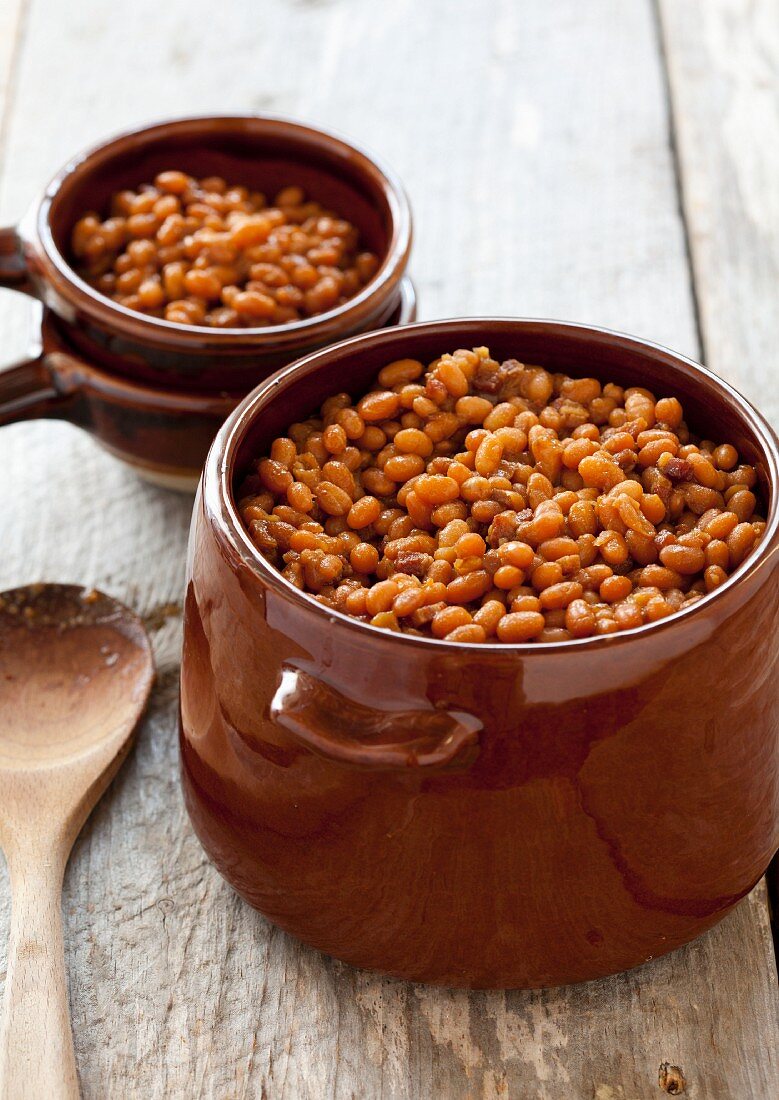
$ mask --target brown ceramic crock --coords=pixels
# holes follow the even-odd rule
[[[779,450],[772,429],[741,396],[702,367],[657,345],[601,329],[556,322],[475,319],[421,324],[357,337],[308,357],[263,383],[235,410],[212,446],[196,502],[189,561],[181,692],[181,751],[185,797],[196,832],[218,868],[241,895],[279,926],[335,957],[404,978],[464,987],[536,987],[586,980],[636,966],[684,944],[720,920],[759,881],[779,843],[779,637],[776,628],[779,605]],[[382,365],[402,356],[431,360],[443,351],[486,344],[496,358],[514,357],[555,370],[645,387],[681,398],[692,430],[733,444],[758,471],[769,523],[760,546],[722,587],[679,615],[615,635],[543,645],[466,645],[389,633],[327,609],[294,587],[261,558],[241,526],[232,489],[250,459],[337,388],[363,393]]]
[[[55,416],[73,420],[149,479],[176,487],[194,486],[215,431],[232,408],[258,382],[293,359],[351,334],[414,320],[415,292],[405,272],[411,247],[411,217],[407,200],[397,177],[373,157],[333,134],[289,120],[254,116],[182,118],[122,134],[74,158],[56,176],[17,227],[0,230],[0,285],[23,291],[44,302],[42,333],[34,354],[0,370],[0,424],[24,418]],[[346,303],[320,315],[284,325],[253,329],[223,329],[183,325],[131,311],[94,290],[71,268],[69,242],[73,225],[86,210],[106,210],[113,192],[149,180],[166,168],[178,168],[197,176],[216,175],[269,192],[294,182],[356,224],[367,247],[382,258],[377,273],[360,293]]]

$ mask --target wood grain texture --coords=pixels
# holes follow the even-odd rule
[[[67,990],[61,914],[61,892],[66,863],[80,828],[126,756],[155,679],[150,644],[137,616],[113,600],[77,588],[37,585],[13,592],[0,608],[0,844],[7,862],[12,893],[11,922],[0,1034],[0,1097],[4,1100],[78,1100],[79,1092]]]
[[[779,321],[777,290],[779,278],[779,0],[660,0],[664,43],[673,98],[683,194],[707,365],[741,389],[776,424],[779,420],[779,393],[775,386],[767,386],[775,361]]]
[[[187,823],[178,788],[175,713],[180,603],[190,502],[144,486],[73,428],[41,422],[0,431],[0,588],[43,577],[98,585],[150,616],[162,678],[136,750],[86,828],[66,874],[64,920],[77,1059],[86,1097],[524,1097],[632,1100],[659,1095],[661,1065],[680,1066],[691,1098],[772,1097],[779,1093],[776,976],[763,886],[718,927],[688,948],[626,975],[562,991],[469,994],[392,982],[351,970],[293,942],[241,903],[207,863]],[[97,1],[32,0],[0,177],[0,213],[8,221],[71,152],[113,130],[164,114],[243,110],[296,115],[340,130],[381,151],[407,184],[417,221],[413,271],[421,295],[421,318],[479,312],[557,316],[623,327],[697,356],[696,326],[670,139],[662,65],[651,0],[463,3],[403,0],[245,0],[219,8],[202,0],[136,1],[132,22],[116,22],[111,8]],[[2,294],[3,336],[27,305]],[[7,884],[0,883],[0,937],[7,924]]]
[[[32,856],[32,867],[19,859],[9,865],[14,900],[8,946],[8,965],[4,998],[4,1015],[0,1038],[0,1096],[5,1100],[39,1100],[42,1091],[53,1100],[78,1100],[79,1094],[66,985],[60,900],[64,861],[62,856],[35,864],[37,853],[24,853]]]
[[[20,52],[22,30],[26,5],[25,0],[5,0],[0,7],[0,136],[2,133],[3,121],[9,117],[9,101],[13,82],[14,62]]]

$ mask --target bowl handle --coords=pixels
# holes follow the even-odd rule
[[[7,366],[0,366],[0,426],[25,420],[51,417],[69,419],[66,408],[68,395],[57,386],[57,379],[48,366],[45,355],[41,354]]]
[[[32,296],[37,297],[35,290],[29,276],[29,271],[23,251],[21,239],[15,227],[0,228],[0,286],[7,287]]]
[[[15,362],[0,365],[0,425],[28,419],[47,417],[58,417],[68,419],[69,400],[78,387],[57,372],[38,335],[28,353]],[[42,306],[38,305],[37,310],[38,317],[32,328],[40,334],[40,315]]]
[[[0,365],[0,425],[26,419],[63,415],[63,399],[67,396],[48,362],[40,337],[36,337],[28,353],[16,362]],[[30,278],[19,235],[15,227],[0,228],[0,287],[37,297]],[[40,334],[42,306],[38,303],[32,328]]]
[[[482,723],[468,712],[440,709],[397,711],[380,710],[354,701],[305,670],[288,663],[282,667],[281,681],[270,705],[270,717],[298,742],[314,753],[336,763],[374,770],[421,770],[427,771],[468,766],[476,756]]]

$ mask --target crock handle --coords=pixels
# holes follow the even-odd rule
[[[56,414],[55,405],[62,395],[57,390],[54,378],[46,364],[44,355],[7,366],[0,366],[0,425],[30,419],[36,419]]]
[[[0,425],[18,421],[46,417],[67,417],[68,398],[73,394],[73,385],[62,380],[53,368],[51,358],[44,352],[40,338],[40,320],[38,315],[33,329],[38,334],[29,352],[16,362],[0,365]]]
[[[287,664],[283,666],[281,681],[270,705],[271,720],[279,724],[298,742],[314,753],[339,764],[374,770],[401,770],[422,769],[426,772],[468,765],[475,758],[482,722],[467,712],[440,709],[397,711],[381,711],[355,702],[301,668]]]
[[[35,296],[34,290],[29,277],[29,271],[23,253],[20,239],[15,227],[0,228],[0,286],[8,287]]]

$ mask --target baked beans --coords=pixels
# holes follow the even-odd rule
[[[240,513],[257,548],[293,584],[328,606],[385,629],[459,642],[539,643],[605,635],[657,621],[687,608],[721,585],[758,544],[766,525],[759,512],[755,470],[742,462],[734,446],[698,439],[690,433],[677,397],[656,398],[649,390],[575,378],[511,360],[498,362],[482,347],[443,355],[430,364],[404,358],[383,367],[372,390],[355,400],[345,392],[330,397],[312,418],[296,424],[253,464],[238,491]]]
[[[222,328],[274,326],[312,317],[344,303],[360,291],[376,272],[380,263],[373,253],[361,249],[357,227],[313,201],[297,186],[284,187],[269,206],[264,195],[215,176],[197,180],[178,170],[162,171],[152,183],[116,193],[111,200],[109,218],[90,211],[77,222],[72,232],[71,247],[79,274],[98,291],[129,309],[178,323]]]

